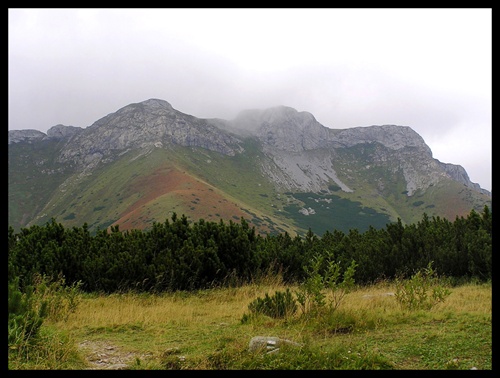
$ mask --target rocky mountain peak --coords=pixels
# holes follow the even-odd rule
[[[170,110],[174,110],[170,103],[164,100],[153,98],[140,102],[143,106],[151,108],[151,109],[156,108],[161,108]]]
[[[167,101],[156,99],[150,99],[142,102],[130,104],[100,119],[75,137],[71,142],[67,144],[61,153],[60,160],[76,160],[85,165],[94,165],[103,158],[108,158],[114,153],[139,148],[167,148],[172,145],[191,146],[201,147],[228,155],[233,155],[240,150],[239,140],[220,130],[207,120],[197,118],[175,110]]]
[[[145,125],[143,121],[151,116],[164,116],[175,117],[175,113],[179,113],[167,101],[156,99],[149,99],[142,102],[130,104],[121,108],[115,112],[111,113],[97,121],[88,128],[98,128],[104,125],[109,125],[111,124],[115,127],[122,127],[130,126],[131,120],[135,120],[135,128],[142,127]]]
[[[248,110],[241,112],[238,116],[232,123],[235,128],[243,130],[250,131],[255,135],[266,145],[270,148],[296,152],[323,147],[325,146],[329,136],[329,129],[320,124],[310,112],[299,112],[294,108],[283,106],[279,106],[263,110]]]
[[[402,171],[406,181],[408,195],[412,195],[418,188],[423,190],[439,181],[443,174],[469,187],[481,191],[479,185],[471,183],[464,169],[460,166],[442,163],[432,158],[432,152],[419,134],[407,126],[388,125],[360,127],[345,129],[330,129],[319,123],[311,113],[298,111],[288,106],[278,106],[262,110],[256,109],[244,110],[232,121],[216,119],[202,119],[177,111],[167,101],[152,98],[142,102],[130,104],[98,120],[86,129],[71,126],[55,125],[45,134],[36,130],[9,131],[9,144],[21,141],[33,141],[46,138],[53,138],[67,141],[57,159],[61,162],[70,160],[77,164],[88,168],[96,166],[100,161],[108,161],[126,151],[139,149],[145,153],[152,148],[169,148],[174,145],[203,148],[229,156],[233,156],[243,151],[243,139],[249,136],[257,137],[261,142],[263,150],[285,174],[279,181],[285,186],[320,190],[326,181],[333,180],[343,191],[352,191],[349,187],[338,179],[337,174],[330,162],[338,150],[360,145],[379,143],[381,147],[375,155],[368,157],[373,160],[366,166],[375,164],[384,165],[386,161],[399,161],[399,167],[394,168]],[[333,156],[315,161],[309,151]],[[322,172],[317,172],[317,167],[321,168]]]
[[[313,115],[308,112],[299,112],[293,108],[285,106],[278,106],[262,110],[260,109],[249,109],[240,112],[236,118],[232,121],[232,125],[237,128],[255,132],[265,125],[280,125],[284,124],[302,129],[316,122],[317,122]]]
[[[261,122],[265,122],[271,124],[283,124],[283,123],[292,125],[302,129],[316,122],[316,120],[312,114],[308,112],[300,112],[293,108],[284,106],[280,106],[267,109],[262,112],[260,118]]]
[[[342,130],[335,135],[335,142],[336,142],[346,147],[350,147],[357,144],[377,142],[392,150],[398,150],[407,147],[415,147],[421,149],[427,154],[432,155],[430,148],[425,143],[421,136],[408,126],[386,125],[380,126],[356,127]]]
[[[72,137],[74,135],[82,131],[84,129],[80,127],[71,126],[67,126],[60,124],[59,124],[52,127],[47,131],[47,135],[49,138],[58,139],[68,139]]]
[[[442,163],[432,157],[431,151],[422,138],[408,126],[389,125],[334,129],[323,126],[309,113],[282,106],[261,110],[245,110],[233,120],[199,118],[177,111],[166,101],[152,98],[142,102],[133,103],[103,117],[85,129],[57,124],[45,133],[35,130],[9,131],[9,186],[16,195],[11,202],[14,206],[23,205],[24,218],[15,220],[19,226],[26,224],[25,219],[41,222],[53,215],[69,219],[78,212],[78,221],[83,221],[85,212],[89,209],[91,224],[106,225],[123,217],[113,209],[120,208],[123,214],[133,214],[121,204],[137,201],[126,193],[141,193],[136,198],[148,198],[151,184],[158,189],[156,200],[136,203],[148,213],[141,212],[133,222],[164,216],[165,206],[158,206],[167,190],[164,179],[173,174],[166,166],[179,166],[186,175],[196,177],[231,197],[243,201],[240,210],[251,213],[257,209],[250,201],[260,207],[264,200],[270,207],[262,212],[285,222],[290,219],[306,228],[311,223],[292,213],[294,208],[313,223],[330,225],[333,218],[343,220],[344,204],[359,202],[364,209],[352,211],[362,224],[381,214],[394,217],[404,215],[407,221],[424,210],[453,217],[473,207],[478,209],[491,201],[491,194],[470,181],[466,171],[459,165]],[[101,197],[102,182],[101,175],[123,165],[128,167],[118,174],[123,176],[123,183],[111,189],[112,195]],[[161,168],[161,174],[142,172],[142,165],[133,162],[146,161],[151,155],[151,169]],[[190,201],[189,209],[199,215],[198,202]],[[210,216],[216,206],[206,205],[204,212]],[[17,188],[25,187],[35,191],[28,196]],[[89,204],[78,200],[84,190]],[[64,213],[75,206],[74,214]],[[202,203],[214,204],[213,198]],[[252,199],[252,194],[258,194],[260,198]],[[179,196],[180,203],[184,203],[184,196]]]
[[[46,134],[38,130],[30,129],[23,130],[8,130],[8,144],[23,142],[27,142],[29,143],[40,140],[46,137]]]
[[[144,112],[156,114],[164,114],[177,111],[167,101],[153,98],[137,103],[133,103],[126,106],[113,113],[114,115],[123,114],[127,114],[140,112]]]

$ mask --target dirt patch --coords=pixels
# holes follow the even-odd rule
[[[93,341],[85,340],[78,345],[79,348],[85,356],[90,365],[89,370],[124,370],[128,369],[130,365],[134,363],[137,358],[142,359],[147,358],[148,355],[133,353],[135,352],[125,351],[117,346],[105,341]]]

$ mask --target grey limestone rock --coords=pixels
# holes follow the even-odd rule
[[[46,137],[46,134],[38,130],[30,129],[24,130],[8,130],[8,144],[23,142],[27,142],[30,143],[36,141],[41,140]]]
[[[407,126],[388,125],[333,129],[321,125],[312,114],[284,106],[279,106],[262,110],[244,110],[232,121],[217,119],[202,119],[177,111],[166,100],[150,99],[142,102],[130,104],[98,120],[85,129],[71,126],[57,125],[48,130],[47,135],[37,130],[9,130],[9,144],[23,142],[33,143],[47,138],[61,140],[64,144],[57,159],[59,163],[69,162],[87,175],[101,163],[110,162],[127,151],[140,150],[143,155],[156,148],[170,149],[177,145],[187,147],[198,147],[229,156],[235,156],[245,151],[243,146],[247,137],[256,138],[262,146],[263,157],[259,161],[259,168],[263,176],[271,180],[278,190],[291,191],[318,192],[328,189],[333,183],[344,192],[352,192],[356,189],[346,182],[352,176],[362,177],[371,170],[382,168],[390,174],[403,176],[406,183],[406,195],[411,196],[439,183],[443,179],[454,180],[473,190],[489,194],[477,184],[471,182],[464,168],[458,165],[442,163],[432,157],[432,152],[419,134]],[[377,187],[383,189],[385,184],[380,180]],[[351,165],[357,167],[354,173]],[[346,161],[346,156],[354,160]]]
[[[278,351],[281,346],[285,345],[289,345],[299,347],[303,346],[302,344],[294,342],[290,340],[284,339],[278,337],[260,336],[255,336],[250,340],[249,345],[249,352],[265,351],[268,353],[274,353]]]

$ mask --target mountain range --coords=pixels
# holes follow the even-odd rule
[[[408,126],[383,125],[336,129],[327,128],[318,122],[312,114],[284,106],[245,110],[232,120],[199,118],[177,111],[166,100],[150,99],[142,102],[130,104],[84,128],[56,124],[45,133],[37,130],[8,130],[8,222],[15,229],[44,224],[53,218],[67,227],[81,227],[85,222],[91,231],[118,225],[121,230],[137,229],[148,230],[154,222],[164,222],[175,213],[191,220],[238,222],[243,217],[260,232],[302,234],[310,230],[319,235],[335,229],[345,232],[355,228],[362,232],[372,227],[381,228],[399,219],[405,224],[419,222],[424,214],[453,220],[458,216],[466,216],[471,210],[482,211],[485,205],[491,207],[491,193],[470,180],[464,167],[434,159],[431,150],[420,136]]]

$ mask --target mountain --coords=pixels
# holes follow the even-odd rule
[[[420,221],[424,213],[453,220],[458,216],[466,216],[473,209],[481,212],[485,205],[491,207],[491,193],[472,183],[463,167],[434,159],[430,149],[416,132],[407,126],[388,125],[335,129],[324,127],[309,113],[282,106],[261,110],[244,110],[233,120],[199,118],[178,111],[164,100],[150,99],[145,101],[128,105],[98,120],[87,128],[57,125],[48,130],[46,134],[36,130],[15,130],[8,133],[9,183],[9,224],[17,230],[36,224],[43,225],[52,218],[68,227],[80,227],[86,222],[92,231],[119,224],[120,229],[147,229],[155,222],[163,222],[174,213],[185,214],[190,220],[237,222],[243,217],[260,232],[284,232],[304,234],[309,228],[318,235],[336,229],[347,232],[351,229],[366,230],[371,226],[381,228],[400,218],[404,224]]]

